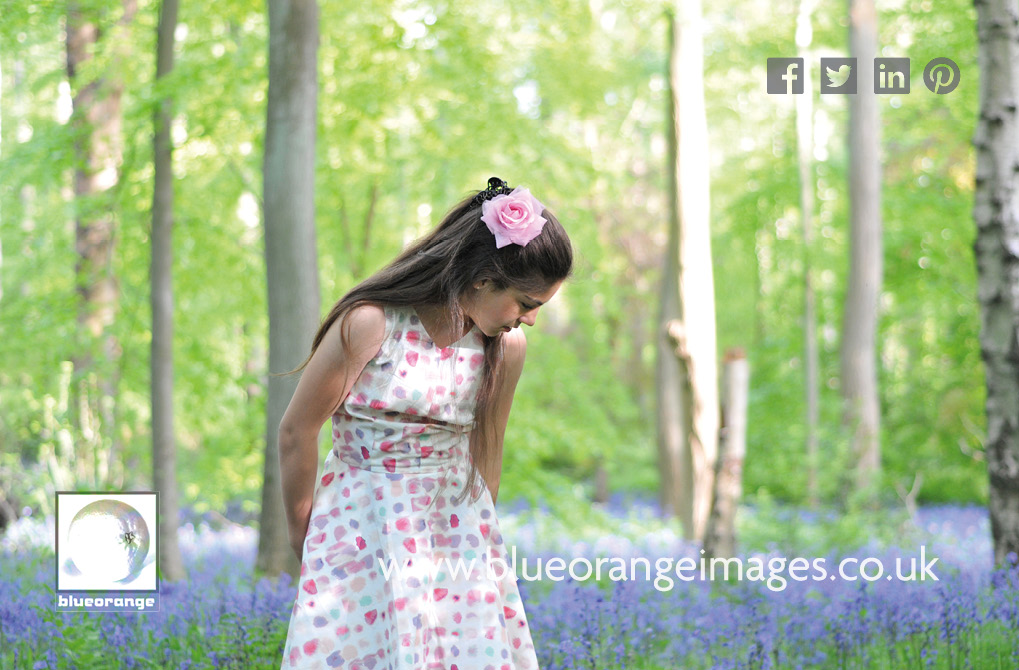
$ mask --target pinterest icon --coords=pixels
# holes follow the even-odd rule
[[[949,58],[942,57],[933,59],[925,67],[923,76],[926,87],[936,94],[942,95],[954,91],[959,84],[961,76],[959,66]]]

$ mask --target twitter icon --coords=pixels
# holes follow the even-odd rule
[[[820,58],[821,72],[821,81],[820,94],[857,94],[857,58]]]

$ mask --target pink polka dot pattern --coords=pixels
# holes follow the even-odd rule
[[[482,333],[476,327],[451,347],[437,349],[412,307],[386,307],[386,337],[376,357],[365,368],[332,421],[333,445],[317,483],[295,604],[292,613],[281,670],[539,670],[532,640],[513,569],[500,569],[511,560],[503,542],[490,493],[482,484],[482,497],[457,504],[453,499],[464,487],[469,466],[466,431],[474,427],[473,407],[484,364]]]

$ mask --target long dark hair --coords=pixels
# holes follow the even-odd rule
[[[436,306],[448,314],[451,334],[463,333],[467,320],[460,302],[476,283],[489,279],[496,291],[512,287],[525,293],[541,292],[572,275],[573,250],[567,233],[554,215],[546,208],[541,214],[547,221],[539,234],[524,246],[512,243],[497,249],[493,234],[481,219],[483,190],[469,195],[449,211],[436,229],[407,248],[391,263],[353,288],[335,304],[318,329],[308,358],[294,372],[302,370],[308,363],[332,324],[351,310],[365,303],[399,306]],[[503,361],[504,346],[501,332],[491,337],[482,333],[485,363],[475,408],[476,429],[470,433],[469,448],[472,462],[463,491],[456,499],[457,504],[471,491],[473,500],[480,496],[481,487],[474,493],[479,464],[486,466],[493,462],[496,431],[493,401],[496,380]],[[350,352],[347,328],[341,328],[341,340],[344,352]]]

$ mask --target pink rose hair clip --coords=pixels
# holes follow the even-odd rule
[[[497,249],[512,243],[525,246],[540,233],[547,220],[541,216],[544,206],[532,196],[529,190],[521,187],[511,190],[504,181],[493,176],[489,181],[488,188],[477,195],[473,201],[475,205],[480,201],[482,205],[482,214],[481,219],[495,236]]]

